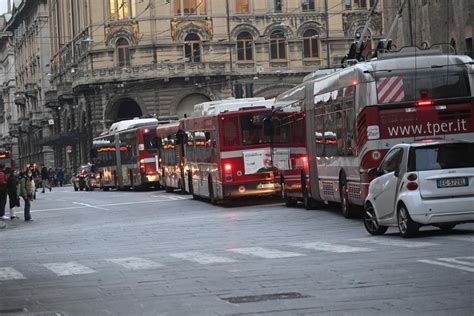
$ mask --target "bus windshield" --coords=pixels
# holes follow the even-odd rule
[[[456,66],[450,66],[433,69],[409,70],[404,71],[394,70],[390,72],[381,72],[376,75],[377,95],[379,104],[409,101],[415,101],[421,99],[440,99],[470,96],[469,78],[466,67]]]
[[[265,135],[264,130],[264,120],[270,119],[270,113],[252,113],[250,114],[241,115],[240,119],[242,134],[242,141],[244,146],[250,145],[263,144],[270,143],[270,135]]]
[[[156,136],[148,134],[147,134],[145,135],[144,136],[144,146],[145,148],[148,153],[156,153],[158,152],[159,144],[159,138]]]

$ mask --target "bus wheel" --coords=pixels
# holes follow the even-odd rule
[[[351,206],[349,201],[348,190],[348,186],[345,175],[343,174],[339,182],[340,201],[341,209],[342,213],[345,218],[350,218],[354,217],[354,211]]]
[[[209,198],[210,202],[212,205],[216,205],[216,200],[214,194],[213,186],[212,182],[212,178],[210,176],[208,180],[209,186]]]
[[[293,198],[288,196],[285,193],[285,205],[288,207],[295,207],[297,204],[297,200]]]
[[[314,207],[312,198],[309,195],[308,190],[306,184],[306,174],[303,172],[302,171],[301,178],[301,184],[303,199],[303,204],[306,210],[312,210]]]
[[[178,183],[178,187],[180,188],[180,194],[186,194],[185,186],[184,181],[180,179]]]
[[[193,195],[194,197],[193,184],[192,179],[192,175],[189,171],[188,176],[188,183],[189,193]]]
[[[309,197],[307,192],[306,191],[303,197],[303,203],[306,210],[310,210],[314,209],[314,207],[313,203],[312,198]]]

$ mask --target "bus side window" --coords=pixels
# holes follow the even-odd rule
[[[320,157],[324,155],[324,116],[323,114],[324,110],[320,104],[319,107],[315,109],[315,138],[316,156]]]
[[[354,124],[355,118],[353,105],[353,101],[352,100],[348,102],[346,100],[345,105],[346,109],[345,114],[345,127],[346,131],[345,136],[345,141],[346,149],[345,151],[347,156],[351,156],[355,155],[356,142],[355,139],[355,122]]]

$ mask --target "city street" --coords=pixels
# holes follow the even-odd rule
[[[347,315],[391,314],[472,315],[474,310],[474,224],[459,225],[453,233],[446,234],[433,227],[422,228],[418,238],[401,239],[396,229],[390,229],[385,236],[372,237],[367,233],[361,219],[347,220],[334,209],[307,211],[302,208],[286,208],[281,202],[264,199],[214,206],[205,202],[192,200],[189,195],[169,194],[159,191],[135,192],[76,192],[69,186],[38,194],[32,205],[33,222],[7,221],[9,227],[0,231],[0,314],[31,315],[239,315],[253,314],[274,315],[312,315],[316,314]]]

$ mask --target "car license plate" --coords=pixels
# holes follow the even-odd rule
[[[449,178],[447,179],[438,179],[437,182],[437,186],[438,188],[442,188],[459,187],[468,186],[468,178]]]

